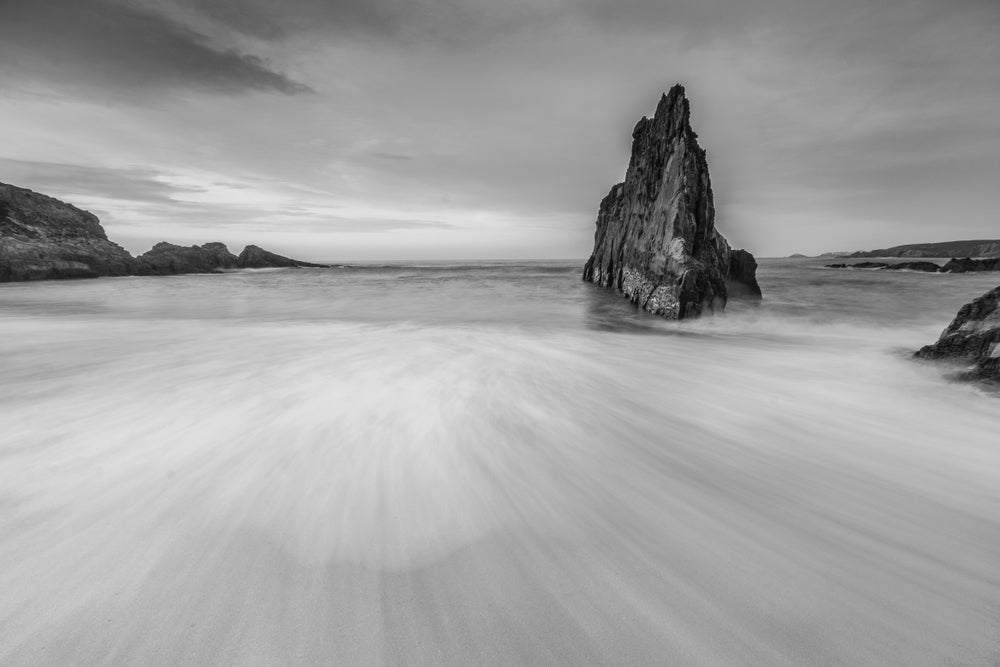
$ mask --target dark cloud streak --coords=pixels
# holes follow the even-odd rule
[[[250,90],[276,92],[291,95],[311,92],[310,88],[275,71],[257,56],[212,44],[206,36],[156,12],[103,0],[6,0],[0,10],[0,62],[13,78],[26,82],[41,81],[97,94],[145,91],[164,88],[191,88],[223,93],[235,93]]]
[[[194,192],[203,192],[205,188],[177,187],[157,178],[158,172],[151,169],[136,168],[122,169],[49,162],[0,158],[0,181],[10,182],[54,196],[69,199],[79,195],[94,196],[159,205],[177,205],[172,195]]]

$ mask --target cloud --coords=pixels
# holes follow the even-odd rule
[[[294,95],[311,92],[310,88],[276,71],[257,56],[211,43],[205,35],[155,11],[105,0],[5,0],[0,17],[0,66],[10,77],[23,83],[47,82],[91,94],[102,95],[160,90],[164,88],[197,89],[221,93],[234,93],[252,90]]]
[[[0,180],[72,202],[78,196],[99,196],[110,199],[161,205],[171,205],[176,204],[175,195],[203,191],[203,188],[174,185],[161,179],[155,170],[143,168],[120,169],[105,167],[0,158]]]
[[[884,0],[747,0],[737,3],[714,0],[308,0],[130,0],[128,8],[109,0],[0,0],[0,82],[10,72],[63,86],[52,95],[0,96],[0,115],[8,121],[3,154],[37,164],[18,168],[43,190],[85,196],[81,201],[108,213],[109,224],[168,239],[185,234],[194,242],[212,238],[213,231],[267,233],[308,236],[312,244],[369,243],[369,255],[433,238],[455,256],[483,256],[495,246],[550,256],[583,256],[589,251],[598,202],[627,167],[631,129],[673,82],[684,82],[692,99],[693,123],[708,153],[721,229],[733,242],[766,254],[930,240],[929,231],[972,237],[993,234],[1000,167],[1000,55],[995,44],[1000,25],[997,0]],[[309,82],[318,93],[268,95],[192,94],[187,91],[296,93],[298,80]],[[144,104],[107,104],[112,95],[143,95]],[[0,162],[0,180],[14,169]]]

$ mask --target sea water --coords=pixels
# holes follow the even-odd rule
[[[982,387],[952,381],[953,368],[911,360],[912,351],[935,340],[961,305],[1000,282],[995,274],[956,275],[824,269],[822,260],[763,260],[758,274],[766,297],[760,305],[732,301],[725,315],[674,324],[643,314],[619,296],[580,280],[581,262],[425,263],[0,285],[0,665],[357,664],[785,664],[996,665],[1000,659],[1000,396]]]

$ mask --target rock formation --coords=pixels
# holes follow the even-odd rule
[[[954,273],[977,272],[982,271],[1000,271],[1000,257],[976,260],[968,257],[957,259],[951,259],[941,268],[941,272]]]
[[[95,278],[101,276],[146,275],[163,275],[216,272],[225,269],[279,267],[319,267],[326,266],[296,260],[271,253],[254,245],[248,245],[238,257],[232,254],[224,244],[218,242],[187,247],[161,242],[137,258],[133,258],[124,248],[110,241],[95,215],[48,196],[0,182],[0,282],[66,278]]]
[[[887,263],[883,262],[860,262],[852,264],[841,263],[829,264],[825,265],[826,268],[835,268],[840,269],[851,268],[855,269],[894,270],[903,270],[921,272],[939,272],[942,267],[933,262],[923,261],[915,261],[913,262]]]
[[[128,252],[108,239],[96,216],[53,198],[25,189],[0,183],[0,282],[28,280],[91,277],[106,275],[127,275],[133,271],[134,261]]]
[[[583,271],[584,279],[616,290],[647,311],[669,319],[681,319],[724,308],[730,290],[760,298],[760,289],[755,279],[756,262],[748,251],[733,251],[715,227],[714,201],[705,154],[689,124],[689,104],[682,86],[676,84],[659,102],[653,119],[643,117],[634,128],[631,158],[624,182],[615,185],[600,204],[593,252]]]
[[[757,263],[753,255],[745,249],[730,250],[728,270],[726,277],[726,283],[728,296],[743,296],[760,299],[762,295],[756,276]]]
[[[839,256],[855,258],[899,257],[920,258],[951,258],[974,257],[1000,257],[1000,240],[960,240],[943,242],[911,244],[867,251],[827,253],[819,256]]]
[[[1000,381],[1000,286],[964,305],[941,335],[936,343],[921,348],[914,356],[925,359],[948,359],[970,363],[971,367],[964,373],[964,378]]]
[[[923,272],[960,273],[990,271],[1000,271],[1000,258],[993,258],[976,260],[967,257],[959,259],[950,259],[944,266],[928,261],[919,261],[892,263],[880,262],[860,262],[852,264],[838,263],[825,265],[826,268],[835,268],[842,269],[846,268],[888,270],[905,270]]]
[[[229,252],[224,244],[215,242],[197,246],[184,247],[164,242],[160,242],[136,259],[136,275],[166,275],[186,273],[208,273],[226,269],[237,268],[238,257]]]
[[[283,267],[296,268],[301,267],[324,268],[328,265],[317,264],[295,260],[265,250],[255,245],[247,245],[237,259],[237,267],[242,268],[268,268]]]

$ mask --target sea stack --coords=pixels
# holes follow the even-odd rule
[[[716,230],[714,202],[706,157],[689,122],[690,110],[683,86],[677,84],[662,96],[652,120],[643,116],[633,131],[632,153],[624,182],[615,185],[601,203],[596,225],[594,250],[584,269],[583,279],[615,290],[649,312],[670,319],[683,319],[723,309],[730,294],[760,299],[761,292],[755,276],[757,262],[747,250],[732,250],[724,237]]]
[[[984,380],[1000,382],[1000,285],[963,306],[935,343],[922,348],[913,355],[918,358],[951,360],[971,364],[963,375],[963,379]]]

